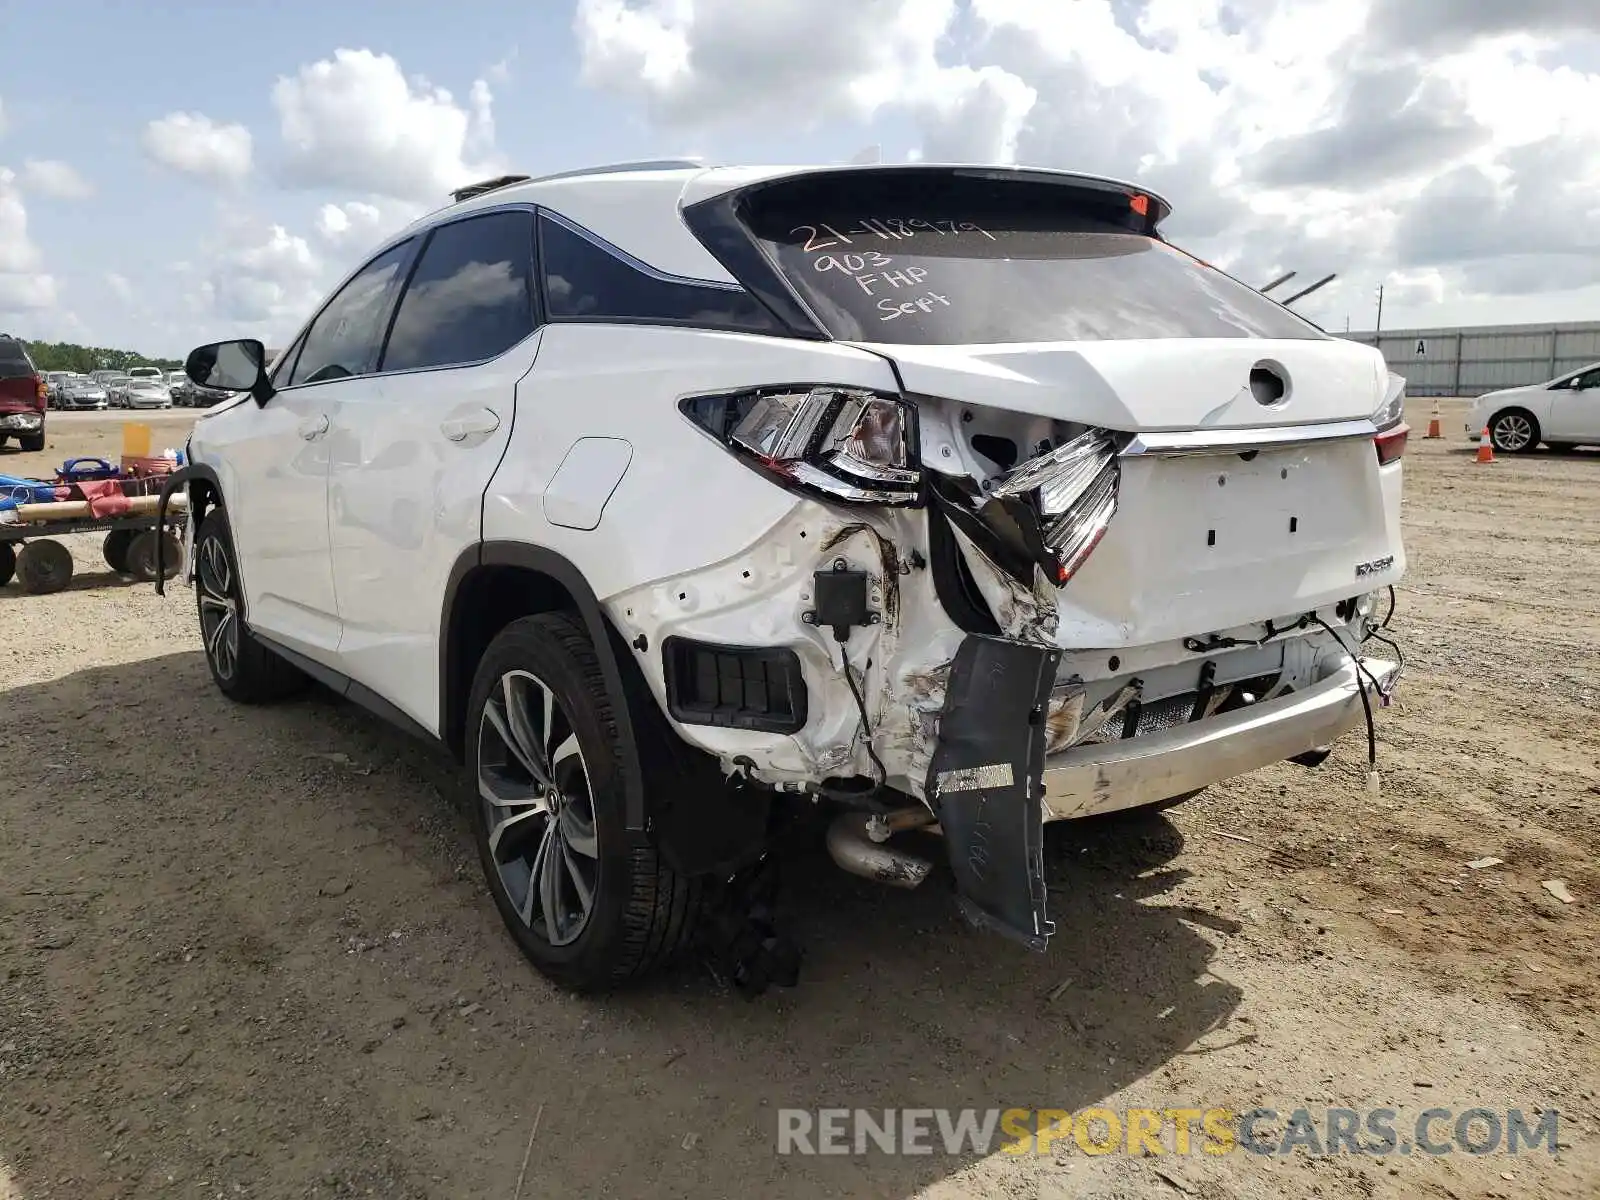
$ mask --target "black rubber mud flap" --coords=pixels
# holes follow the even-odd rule
[[[974,925],[998,932],[1041,952],[1054,929],[1046,914],[1046,891],[1043,877],[1042,782],[1046,740],[1045,715],[1061,651],[975,634],[964,639],[954,659],[926,792],[937,814],[947,844],[962,912]]]

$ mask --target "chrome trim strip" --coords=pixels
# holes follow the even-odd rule
[[[1176,455],[1236,453],[1328,441],[1374,438],[1379,430],[1369,418],[1356,420],[1297,426],[1279,426],[1216,430],[1208,429],[1136,434],[1120,455],[1127,457],[1144,455],[1171,456]]]

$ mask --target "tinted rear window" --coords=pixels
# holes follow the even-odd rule
[[[33,365],[29,359],[22,344],[14,339],[0,339],[0,378],[12,378],[31,375],[35,373]]]
[[[1144,223],[1123,193],[1098,193],[1051,184],[915,172],[869,173],[811,178],[768,188],[745,201],[741,216],[769,256],[835,339],[932,345],[1159,338],[1323,338],[1321,331],[1255,291],[1142,230]]]

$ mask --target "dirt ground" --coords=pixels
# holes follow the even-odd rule
[[[1364,791],[1364,739],[1352,734],[1320,769],[1278,765],[1146,822],[1086,822],[1053,847],[1047,868],[1058,935],[1042,957],[964,928],[939,875],[917,893],[887,892],[837,872],[815,848],[796,853],[789,896],[809,955],[800,987],[747,1003],[689,963],[640,993],[589,1002],[558,993],[523,963],[481,885],[453,767],[361,711],[323,695],[261,711],[229,706],[209,684],[188,589],[162,597],[106,574],[94,539],[72,546],[81,573],[67,593],[0,597],[0,1200],[119,1197],[875,1196],[893,1198],[1592,1197],[1600,1193],[1600,1033],[1594,988],[1600,961],[1600,454],[1575,451],[1475,465],[1450,402],[1443,441],[1412,441],[1405,512],[1410,571],[1393,625],[1410,662],[1397,705],[1380,714],[1381,796]],[[780,1107],[1091,1107],[1395,1107],[1406,1123],[1425,1108],[1559,1110],[1560,1153],[1425,1156],[1087,1156],[1068,1140],[1046,1155],[781,1157],[774,1152]],[[119,447],[114,420],[58,421],[46,456],[0,453],[0,473]],[[1540,885],[1559,878],[1575,901],[1563,904]]]

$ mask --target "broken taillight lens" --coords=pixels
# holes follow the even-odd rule
[[[992,500],[1005,501],[1027,500],[1040,517],[1040,536],[1052,560],[1044,564],[1058,586],[1070,580],[1103,538],[1117,509],[1120,477],[1115,436],[1103,430],[1090,430],[1041,456],[1023,463],[990,493]]]
[[[723,396],[690,398],[680,405],[688,417],[749,463],[781,480],[837,501],[905,505],[919,501],[921,473],[916,469],[908,409],[898,399],[859,389],[818,386],[749,392]]]

